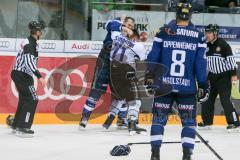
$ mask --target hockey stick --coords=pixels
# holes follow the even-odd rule
[[[219,160],[223,160],[223,158],[215,151],[203,137],[196,131],[195,131],[197,136],[207,147],[207,149],[208,147],[211,151]],[[177,115],[179,115],[179,113],[177,109],[173,107],[172,108],[173,112]]]
[[[135,143],[128,143],[127,145],[129,146],[143,144],[151,144],[151,142],[137,142]],[[182,142],[180,141],[165,141],[167,142],[162,142],[162,144],[178,144]],[[195,143],[201,143],[201,141],[195,141]],[[207,143],[209,142],[207,141],[206,141]]]

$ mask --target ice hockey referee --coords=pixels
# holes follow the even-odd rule
[[[237,113],[232,102],[231,101],[231,97],[232,81],[237,81],[237,77],[236,73],[237,65],[232,53],[230,45],[223,39],[218,37],[219,30],[219,26],[215,24],[209,24],[205,29],[205,34],[207,42],[208,49],[206,55],[207,56],[208,68],[209,73],[208,76],[211,86],[209,98],[207,101],[202,104],[202,113],[201,113],[203,121],[198,124],[199,128],[209,128],[213,124],[214,112],[214,106],[217,95],[219,94],[221,103],[224,109],[225,114],[228,125],[226,130],[230,131],[234,130],[239,127],[239,118]]]
[[[30,36],[22,43],[21,48],[16,57],[16,62],[11,73],[12,80],[14,82],[19,94],[19,100],[17,109],[15,117],[10,115],[7,119],[7,124],[13,129],[13,133],[19,136],[27,137],[33,137],[34,132],[31,128],[33,121],[38,100],[34,86],[33,75],[37,77],[44,87],[46,83],[37,68],[38,54],[37,44],[37,40],[39,40],[42,35],[42,31],[45,27],[40,23],[35,21],[31,21],[28,26],[30,32]]]

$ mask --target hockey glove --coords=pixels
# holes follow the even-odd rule
[[[165,24],[164,25],[164,26],[159,29],[165,31],[165,33],[167,33],[169,35],[176,35],[176,33],[173,28],[172,29],[169,25]]]
[[[115,146],[110,152],[111,156],[127,156],[131,151],[130,147],[127,145],[118,145],[120,146]]]
[[[198,92],[197,96],[198,98],[198,102],[201,104],[208,100],[210,92],[210,84],[208,83],[204,86],[199,85],[198,88]]]
[[[105,52],[103,53],[107,54],[110,54],[112,47],[113,43],[112,45],[112,41],[109,41],[104,44],[103,45],[103,49]]]
[[[137,55],[135,55],[134,58],[135,62],[136,62],[140,61],[140,57]]]
[[[150,94],[154,94],[154,89],[153,85],[154,81],[154,75],[152,74],[146,74],[145,76],[144,85]]]

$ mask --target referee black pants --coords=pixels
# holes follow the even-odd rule
[[[231,76],[229,72],[226,72],[219,75],[213,74],[210,73],[208,78],[209,78],[211,86],[209,98],[202,106],[202,111],[201,113],[203,122],[207,125],[212,125],[213,123],[214,114],[215,102],[217,95],[219,95],[221,104],[222,104],[226,118],[228,124],[238,124],[239,122],[239,117],[231,101],[231,91],[232,87]]]
[[[19,94],[19,99],[17,109],[14,120],[13,125],[14,128],[28,128],[30,129],[32,125],[36,109],[38,101],[38,98],[35,91],[33,78],[29,75],[25,73],[19,71],[13,70],[11,74],[11,77],[14,82]]]

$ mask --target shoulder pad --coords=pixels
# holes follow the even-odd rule
[[[167,35],[176,35],[176,32],[174,28],[166,24],[160,28],[159,29],[159,30],[155,36],[159,38]]]
[[[35,50],[33,46],[30,44],[26,44],[23,48],[24,55],[25,54],[33,54],[34,55]]]

